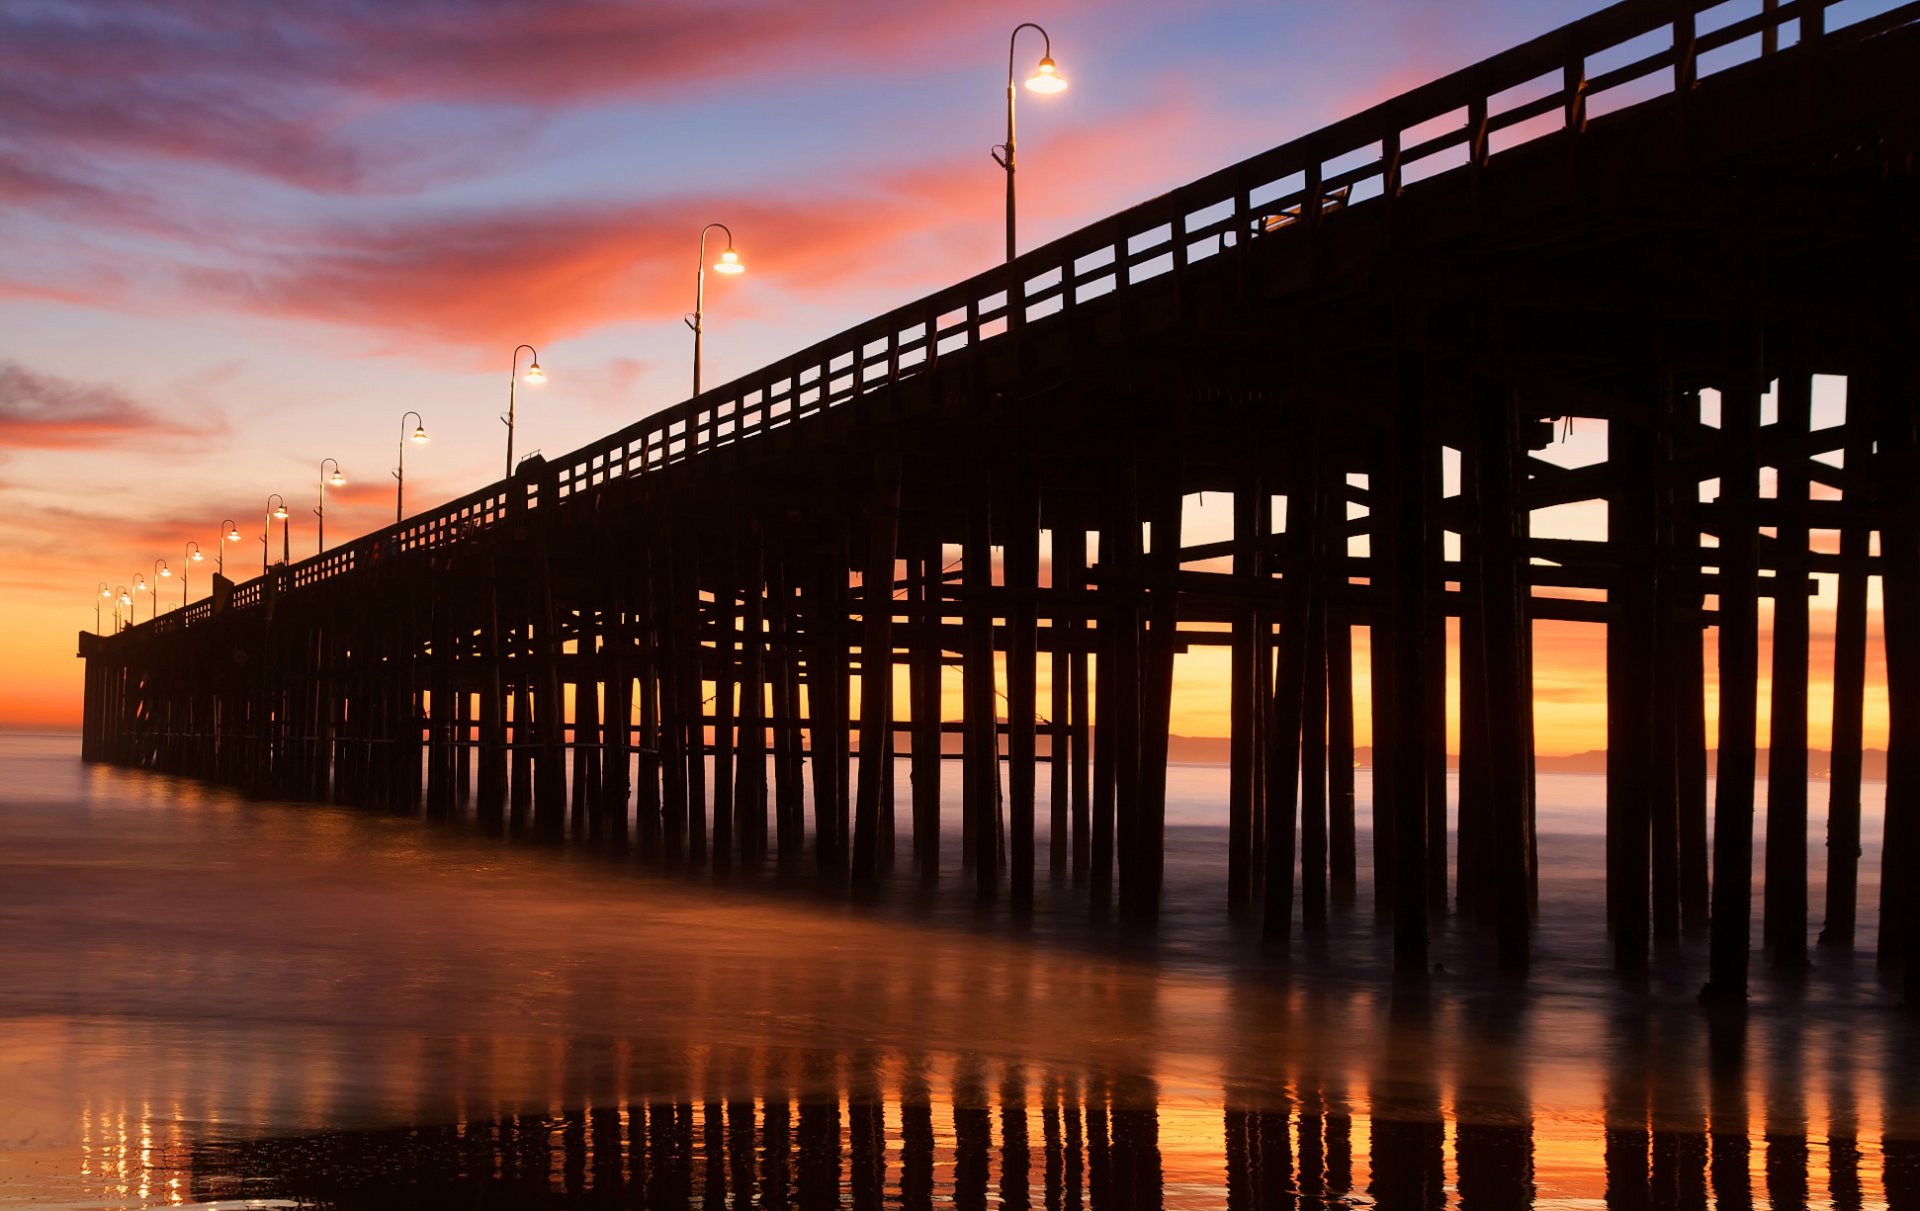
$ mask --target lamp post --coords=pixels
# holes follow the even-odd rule
[[[416,411],[407,411],[401,418],[401,439],[398,446],[399,454],[399,464],[393,474],[397,481],[396,496],[396,523],[402,522],[404,515],[404,458],[407,443],[424,444],[430,440],[424,428],[423,418]],[[415,417],[417,423],[416,428],[410,436],[406,432],[405,420],[409,416]]]
[[[509,391],[509,412],[502,419],[507,428],[506,475],[509,479],[513,473],[513,447],[515,416],[515,387],[518,377],[518,354],[523,348],[532,354],[531,364],[525,376],[527,381],[535,383],[543,382],[545,377],[539,364],[537,350],[532,346],[524,343],[515,347],[510,368]]]
[[[113,594],[105,582],[99,582],[99,597],[95,599],[96,619],[96,635],[100,634],[102,625],[100,599],[112,598]]]
[[[708,232],[716,228],[726,232],[728,244],[718,260],[712,266],[715,271],[729,276],[741,273],[744,269],[733,246],[733,237],[729,228],[723,223],[710,223],[701,229],[697,259],[696,288],[696,311],[685,320],[694,333],[693,376],[693,393],[696,397],[701,391],[701,367],[704,297],[704,276],[707,267],[705,245]]]
[[[169,578],[172,574],[167,563],[164,559],[156,559],[154,563],[155,577],[150,588],[152,599],[152,618],[157,620],[158,614],[158,581],[163,578]]]
[[[317,536],[317,553],[324,553],[324,509],[326,489],[330,484],[335,487],[344,486],[346,482],[336,459],[326,458],[321,461],[319,468],[319,499],[318,506],[314,511],[318,519]],[[328,462],[335,466],[330,478],[326,469]]]
[[[1037,93],[1048,94],[1064,91],[1068,84],[1059,74],[1050,53],[1050,36],[1036,23],[1026,22],[1015,27],[1009,41],[1009,58],[1007,92],[1007,135],[1005,143],[992,150],[993,159],[1005,170],[1006,186],[1006,255],[1009,262],[1016,258],[1015,220],[1015,98],[1014,52],[1018,34],[1023,29],[1032,28],[1042,35],[1045,47],[1035,72],[1026,82],[1026,88]]]
[[[147,587],[143,573],[137,572],[132,590],[127,602],[128,607],[128,626],[131,627],[137,624],[137,592],[146,591]]]
[[[237,528],[237,523],[230,519],[224,519],[221,523],[222,530],[217,547],[217,556],[216,573],[224,576],[224,547],[229,541],[236,542],[241,541],[242,537]]]
[[[122,629],[123,623],[121,607],[126,606],[131,608],[133,600],[127,589],[123,586],[116,586],[114,612],[116,624],[116,632]]]
[[[289,515],[284,499],[278,492],[269,496],[266,503],[266,517],[263,523],[263,577],[269,571],[268,558],[270,547],[271,520],[277,518],[285,522]],[[283,524],[283,562],[287,562],[289,540],[287,526]]]
[[[190,563],[203,561],[203,556],[199,542],[190,540],[185,545],[186,560],[183,564],[183,570],[181,575],[182,585],[182,610],[184,611],[188,603]]]

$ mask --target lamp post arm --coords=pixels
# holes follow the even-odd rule
[[[514,348],[510,365],[509,398],[509,413],[502,419],[507,429],[507,442],[505,472],[505,478],[511,478],[514,470],[513,453],[515,422],[515,397],[517,376],[518,353],[523,349],[532,353],[534,362],[538,362],[537,350],[531,345],[523,343]]]
[[[1051,60],[1050,37],[1044,28],[1034,22],[1023,22],[1015,27],[1009,39],[1008,72],[1007,78],[1006,139],[1002,149],[1004,155],[995,155],[1006,173],[1006,256],[1009,263],[1016,258],[1015,149],[1015,100],[1017,92],[1014,64],[1018,34],[1029,27],[1042,35],[1044,47],[1043,57]]]

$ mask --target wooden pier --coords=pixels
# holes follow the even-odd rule
[[[1372,704],[1374,894],[1404,973],[1424,972],[1434,913],[1476,920],[1506,966],[1525,968],[1540,876],[1534,832],[1532,624],[1563,619],[1607,628],[1607,922],[1618,967],[1644,968],[1655,940],[1712,927],[1710,993],[1745,995],[1763,616],[1771,619],[1764,949],[1776,964],[1803,964],[1819,907],[1822,945],[1851,947],[1855,933],[1865,661],[1875,620],[1884,633],[1892,723],[1878,944],[1892,965],[1920,940],[1920,185],[1920,3],[1841,24],[1847,4],[1630,0],[1116,215],[481,491],[110,637],[86,636],[85,757],[233,783],[264,793],[444,816],[466,801],[495,829],[620,844],[669,863],[813,862],[859,886],[894,862],[939,871],[941,778],[959,779],[964,859],[981,895],[1029,904],[1042,868],[1142,926],[1160,906],[1174,662],[1198,644],[1227,648],[1232,666],[1229,898],[1278,944],[1356,896],[1355,701]],[[1807,900],[1808,599],[1825,577],[1837,595],[1826,905]],[[1606,458],[1571,470],[1539,456],[1568,417],[1606,425]],[[1585,501],[1605,507],[1605,542],[1534,534],[1537,512]],[[1232,500],[1230,540],[1184,543],[1185,503],[1201,492]],[[1816,375],[1844,377],[1844,416],[1813,409]],[[1459,719],[1459,796],[1449,805],[1444,738]],[[910,803],[893,796],[897,761],[912,768]],[[1457,701],[1446,676],[1450,634],[1458,632]],[[1370,652],[1370,684],[1353,684],[1358,643]],[[954,668],[962,711],[941,712]]]

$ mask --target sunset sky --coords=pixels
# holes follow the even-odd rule
[[[548,0],[298,0],[0,0],[0,661],[0,724],[74,724],[81,695],[74,634],[94,627],[98,585],[129,586],[162,558],[177,572],[190,539],[209,552],[188,588],[204,596],[223,517],[245,536],[224,555],[241,580],[258,570],[263,504],[276,491],[292,503],[294,557],[312,555],[319,462],[335,457],[350,483],[328,493],[329,545],[391,522],[401,414],[418,409],[433,441],[407,450],[409,513],[499,477],[510,350],[533,343],[550,378],[519,391],[517,453],[564,451],[683,399],[689,391],[693,257],[702,224],[727,222],[749,272],[708,282],[705,380],[711,386],[994,264],[1002,253],[1002,176],[987,150],[1003,137],[1006,37],[1021,20],[1044,24],[1069,92],[1021,99],[1021,244],[1029,247],[1585,13],[1594,0],[1122,3],[834,0]],[[1599,630],[1565,626],[1541,637],[1542,750],[1574,751],[1602,744]],[[1211,656],[1183,660],[1177,732],[1223,734],[1225,689]],[[161,581],[162,608],[180,604],[180,580]],[[1018,60],[1029,68],[1041,49],[1023,35]]]

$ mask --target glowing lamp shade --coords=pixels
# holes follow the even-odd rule
[[[241,541],[241,536],[236,526],[230,529],[225,538],[229,541]]]
[[[526,372],[523,377],[525,381],[534,382],[543,382],[546,376],[536,360]]]
[[[157,575],[161,578],[170,578],[171,574],[170,568],[166,567],[162,567]]]
[[[336,470],[328,480],[329,485],[337,487],[344,486],[347,482],[340,471]]]
[[[112,591],[104,588],[100,591],[103,598],[112,598]]]
[[[273,513],[273,517],[277,519],[286,519],[288,516],[288,511],[284,505],[279,505],[274,508]]]
[[[1058,74],[1055,62],[1049,57],[1045,57],[1040,60],[1036,73],[1025,82],[1026,89],[1038,93],[1057,93],[1065,90],[1068,86],[1067,81]]]
[[[717,272],[730,275],[744,272],[744,266],[740,262],[737,252],[730,247],[721,254],[720,260],[713,265],[713,269]]]
[[[144,591],[147,587],[143,576],[137,576],[134,591]]]
[[[130,605],[132,601],[130,594],[123,592],[120,597],[120,604],[125,605]]]
[[[198,550],[191,552],[190,557],[194,562],[199,562],[203,560],[203,554]]]
[[[423,427],[417,427],[408,440],[416,444],[426,444],[430,439],[428,434]]]

